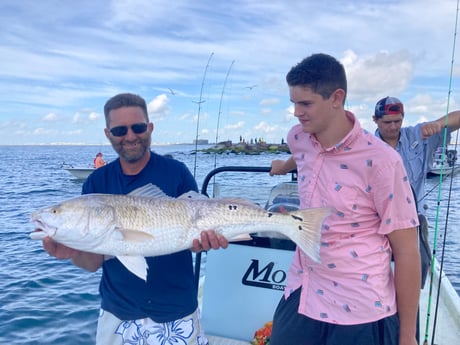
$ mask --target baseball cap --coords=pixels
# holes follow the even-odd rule
[[[378,101],[375,107],[375,115],[377,118],[381,118],[385,115],[395,115],[400,114],[404,116],[404,108],[402,102],[397,98],[388,96]]]

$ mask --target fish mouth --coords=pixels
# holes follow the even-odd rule
[[[39,218],[32,216],[31,221],[34,225],[35,226],[35,230],[28,235],[33,239],[42,239],[49,236],[51,237],[56,234],[57,228],[55,227],[51,227],[42,222]]]
[[[46,237],[48,237],[48,234],[44,231],[40,229],[37,229],[29,234],[29,237],[33,240],[42,240]]]

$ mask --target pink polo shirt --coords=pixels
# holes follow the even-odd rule
[[[299,313],[320,321],[345,325],[372,322],[397,313],[393,275],[390,265],[392,248],[386,235],[396,230],[410,228],[419,224],[411,188],[401,158],[397,152],[378,138],[362,129],[352,113],[347,112],[347,116],[355,123],[353,129],[338,145],[324,150],[313,135],[303,132],[300,125],[293,126],[287,137],[288,144],[297,165],[299,194],[301,208],[330,206],[335,208],[335,212],[324,221],[321,238],[321,263],[316,263],[297,248],[289,271],[285,294],[286,298],[297,288],[302,287],[299,309]]]

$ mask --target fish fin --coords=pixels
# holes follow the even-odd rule
[[[124,229],[118,229],[118,231],[122,234],[123,240],[128,241],[137,242],[141,242],[149,240],[151,240],[155,237],[152,234],[138,230]]]
[[[229,243],[230,242],[241,241],[246,241],[254,239],[248,234],[240,234],[230,238],[228,238]]]
[[[301,250],[311,258],[317,262],[320,262],[321,231],[324,219],[331,214],[333,209],[325,207],[326,208],[312,208],[293,211],[288,213],[298,222],[298,228],[292,234],[291,238]]]
[[[189,191],[179,196],[178,199],[182,199],[201,200],[207,200],[209,199],[206,195],[198,193],[199,192],[193,191]]]
[[[149,183],[130,192],[128,195],[137,196],[142,196],[156,198],[170,198],[162,189],[155,185],[151,183]]]
[[[230,203],[234,203],[239,204],[245,206],[259,207],[262,209],[264,208],[259,205],[247,199],[240,198],[234,197],[228,197],[224,198],[216,198],[211,200],[215,200],[218,202]]]
[[[148,265],[146,261],[145,257],[137,256],[117,256],[117,259],[132,273],[141,279],[145,281],[147,280],[147,275]]]
[[[154,198],[164,198],[175,199],[169,196],[165,193],[164,193],[162,189],[155,185],[151,183],[149,183],[130,192],[128,195],[137,196],[142,196]],[[195,191],[190,191],[185,193],[178,197],[178,199],[190,199],[199,200],[208,199],[208,197]]]

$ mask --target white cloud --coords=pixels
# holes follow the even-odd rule
[[[238,122],[233,124],[229,124],[224,127],[227,130],[231,130],[240,129],[244,127],[245,123],[244,121],[238,121]]]
[[[270,114],[272,111],[272,109],[270,108],[261,108],[260,111],[261,114],[264,115]]]
[[[271,125],[264,121],[261,122],[254,126],[254,128],[257,132],[266,134],[275,132],[278,128],[278,126],[276,125]]]
[[[267,106],[276,105],[280,103],[280,100],[277,98],[272,98],[270,99],[262,99],[259,104],[262,106]]]
[[[34,135],[45,136],[43,135],[48,135],[52,133],[55,133],[55,130],[48,129],[44,128],[36,128],[33,132]]]
[[[81,118],[81,114],[78,112],[74,114],[73,118],[72,122],[73,120],[73,123],[77,123],[79,122]]]
[[[381,51],[371,56],[364,56],[360,57],[351,50],[347,50],[344,55],[342,61],[347,73],[349,98],[354,99],[362,99],[366,101],[373,101],[390,94],[400,94],[409,84],[413,75],[413,65],[409,52],[404,50],[392,53]]]
[[[169,99],[167,95],[166,94],[162,94],[157,96],[151,101],[147,105],[148,112],[151,119],[152,120],[160,120],[164,118],[170,112],[170,108],[168,104],[169,103]]]
[[[55,113],[50,113],[46,114],[43,118],[44,121],[56,121],[58,117],[57,116]]]
[[[103,116],[100,113],[94,112],[93,111],[89,113],[88,118],[90,121],[94,121],[98,120]]]

